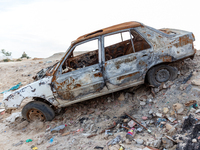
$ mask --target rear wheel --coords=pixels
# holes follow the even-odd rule
[[[47,104],[39,101],[32,101],[28,103],[27,103],[22,110],[22,115],[26,120],[31,121],[37,120],[44,121],[49,121],[53,120],[54,116],[55,118],[55,113],[53,109]]]
[[[165,82],[173,80],[177,77],[177,72],[178,72],[176,68],[166,65],[160,65],[156,66],[150,69],[147,74],[147,79],[150,85],[154,85],[152,86],[156,87],[160,86],[162,82]]]

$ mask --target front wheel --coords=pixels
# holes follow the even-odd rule
[[[26,120],[31,121],[37,120],[44,121],[49,121],[53,120],[54,116],[55,118],[55,113],[53,109],[47,104],[39,101],[32,101],[28,103],[23,107],[22,111],[22,115]]]
[[[164,82],[165,82],[173,80],[177,77],[177,73],[178,73],[177,69],[171,66],[165,65],[159,65],[157,66],[156,66],[150,69],[147,74],[147,79],[150,85],[153,85],[155,87],[159,87],[163,81]]]

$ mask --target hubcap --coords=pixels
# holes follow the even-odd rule
[[[30,109],[27,115],[28,115],[28,119],[32,121],[34,120],[38,120],[43,121],[45,120],[45,118],[44,114],[40,111],[36,109]]]
[[[161,83],[164,82],[168,81],[170,77],[170,74],[168,70],[166,69],[160,69],[156,74],[156,80]]]

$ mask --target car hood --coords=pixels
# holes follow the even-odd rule
[[[51,84],[52,76],[47,76],[49,77],[44,77],[44,78],[32,83],[25,86],[13,92],[9,92],[4,94],[3,102],[6,109],[14,109],[18,108],[23,100],[24,99],[29,97],[40,98],[44,99],[51,103],[51,104],[56,105],[56,101],[57,102],[54,98],[51,88]]]
[[[33,77],[34,81],[37,81],[47,76],[52,76],[53,73],[56,67],[59,62],[58,62],[53,65],[46,68],[42,69],[38,72],[37,72],[35,76]]]

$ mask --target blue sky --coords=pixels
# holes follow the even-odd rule
[[[189,2],[185,0],[180,1],[180,0],[126,0],[122,1],[112,0],[103,0],[99,1],[91,0],[0,0],[0,49],[4,49],[11,52],[14,58],[19,58],[24,51],[31,57],[47,57],[58,52],[65,52],[72,41],[84,34],[119,23],[130,21],[138,21],[155,28],[175,28],[193,32],[196,38],[195,46],[198,50],[200,47],[200,43],[197,42],[200,38],[199,22],[198,17],[200,13],[199,5],[197,0],[190,0]]]

